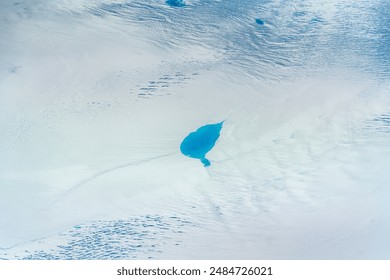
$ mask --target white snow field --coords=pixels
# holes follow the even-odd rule
[[[184,6],[169,5],[163,0],[1,0],[0,5],[0,259],[390,259],[390,1],[312,0],[184,0]],[[180,143],[191,132],[204,125],[225,121],[219,139],[207,156],[212,165],[206,167],[198,160],[180,154]]]

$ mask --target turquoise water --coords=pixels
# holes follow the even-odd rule
[[[182,142],[180,146],[180,149],[183,154],[189,157],[194,158],[200,159],[204,166],[210,166],[210,160],[206,159],[206,155],[214,146],[220,135],[220,132],[222,128],[223,122],[219,123],[206,125],[199,128],[195,131],[190,133]]]
[[[264,21],[260,19],[256,18],[258,19],[255,19],[255,22],[260,25],[264,25]]]
[[[166,3],[171,6],[177,7],[181,7],[185,6],[185,4],[183,0],[167,0]]]

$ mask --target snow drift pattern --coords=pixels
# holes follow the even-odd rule
[[[183,1],[33,0],[24,2],[0,1],[0,259],[42,258],[93,259],[105,258],[211,259],[290,259],[374,259],[390,257],[389,163],[390,158],[389,93],[390,62],[389,1],[301,0],[285,1],[214,1],[192,0]],[[178,148],[191,129],[203,124],[215,124],[224,120],[222,137],[213,136],[201,155],[218,139],[217,145],[206,154],[213,164],[207,169],[196,160],[183,156]],[[123,244],[131,252],[125,255],[116,244]]]

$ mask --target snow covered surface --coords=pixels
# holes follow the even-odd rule
[[[139,0],[38,0],[22,2],[6,0],[0,2],[0,259],[148,259],[390,259],[390,4],[386,1],[357,1],[337,0],[315,1],[195,0],[189,1]],[[185,157],[180,151],[180,143],[195,128],[225,120],[218,143],[207,155],[213,164],[207,168],[198,160]]]

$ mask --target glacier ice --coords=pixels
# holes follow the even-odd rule
[[[389,258],[390,213],[389,204],[390,127],[389,122],[390,61],[388,23],[390,7],[388,1],[301,1],[167,1],[184,7],[171,7],[166,1],[42,0],[19,2],[8,0],[0,3],[0,259],[44,258],[91,259],[107,258],[204,259],[370,259]],[[180,145],[192,129],[217,123],[226,120],[217,143],[206,155],[213,162],[208,168],[181,153]],[[259,27],[255,19],[267,23]]]

